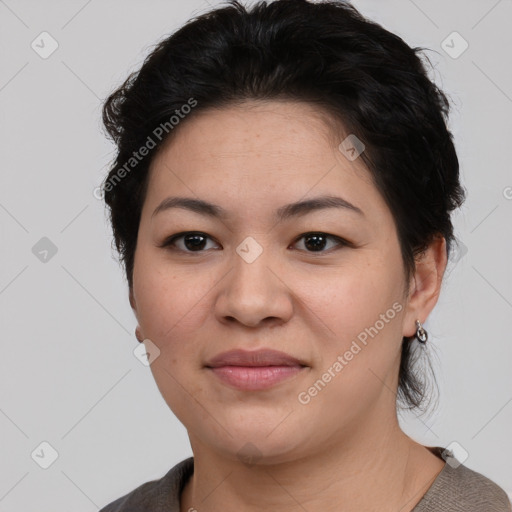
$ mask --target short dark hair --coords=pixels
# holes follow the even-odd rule
[[[149,166],[159,148],[172,134],[177,123],[184,122],[197,111],[231,105],[246,100],[269,100],[290,99],[314,104],[364,143],[366,149],[360,155],[395,219],[407,283],[415,268],[415,260],[439,234],[446,239],[448,255],[454,236],[450,213],[464,202],[465,192],[459,181],[459,165],[451,134],[447,127],[449,104],[447,97],[428,77],[421,48],[411,48],[401,38],[362,16],[349,2],[292,0],[261,1],[248,8],[233,0],[189,21],[177,31],[157,44],[138,71],[130,74],[124,83],[107,98],[103,106],[103,122],[108,133],[117,146],[117,155],[103,184],[105,201],[109,208],[116,248],[124,265],[128,284],[132,289],[134,258],[141,212],[147,188]],[[419,407],[424,399],[424,385],[412,365],[411,337],[403,337],[398,396],[408,408]],[[151,141],[152,148],[147,157],[135,160],[133,153]]]

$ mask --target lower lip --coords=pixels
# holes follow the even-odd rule
[[[262,390],[267,389],[275,385],[300,373],[306,367],[298,366],[277,366],[255,367],[231,366],[209,368],[219,379],[228,384],[242,390]]]

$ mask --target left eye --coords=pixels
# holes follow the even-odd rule
[[[302,235],[297,239],[295,243],[303,239],[305,240],[304,245],[308,249],[307,252],[328,252],[324,250],[327,242],[326,241],[330,239],[335,241],[334,246],[338,245],[339,246],[347,245],[349,244],[339,237],[319,232],[315,232],[311,233],[307,233]]]

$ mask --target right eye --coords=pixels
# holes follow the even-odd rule
[[[164,248],[168,248],[169,250],[178,251],[186,253],[191,253],[206,252],[203,250],[208,240],[213,240],[209,236],[201,232],[184,232],[172,235],[164,240],[164,242],[158,247]]]

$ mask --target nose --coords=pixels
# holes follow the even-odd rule
[[[215,306],[215,310],[218,320],[224,323],[230,323],[237,322],[248,327],[256,327],[264,324],[271,325],[279,325],[287,322],[293,314],[293,293],[283,271],[281,266],[264,251],[254,261],[246,260],[234,251],[232,262],[232,268],[221,282]]]

